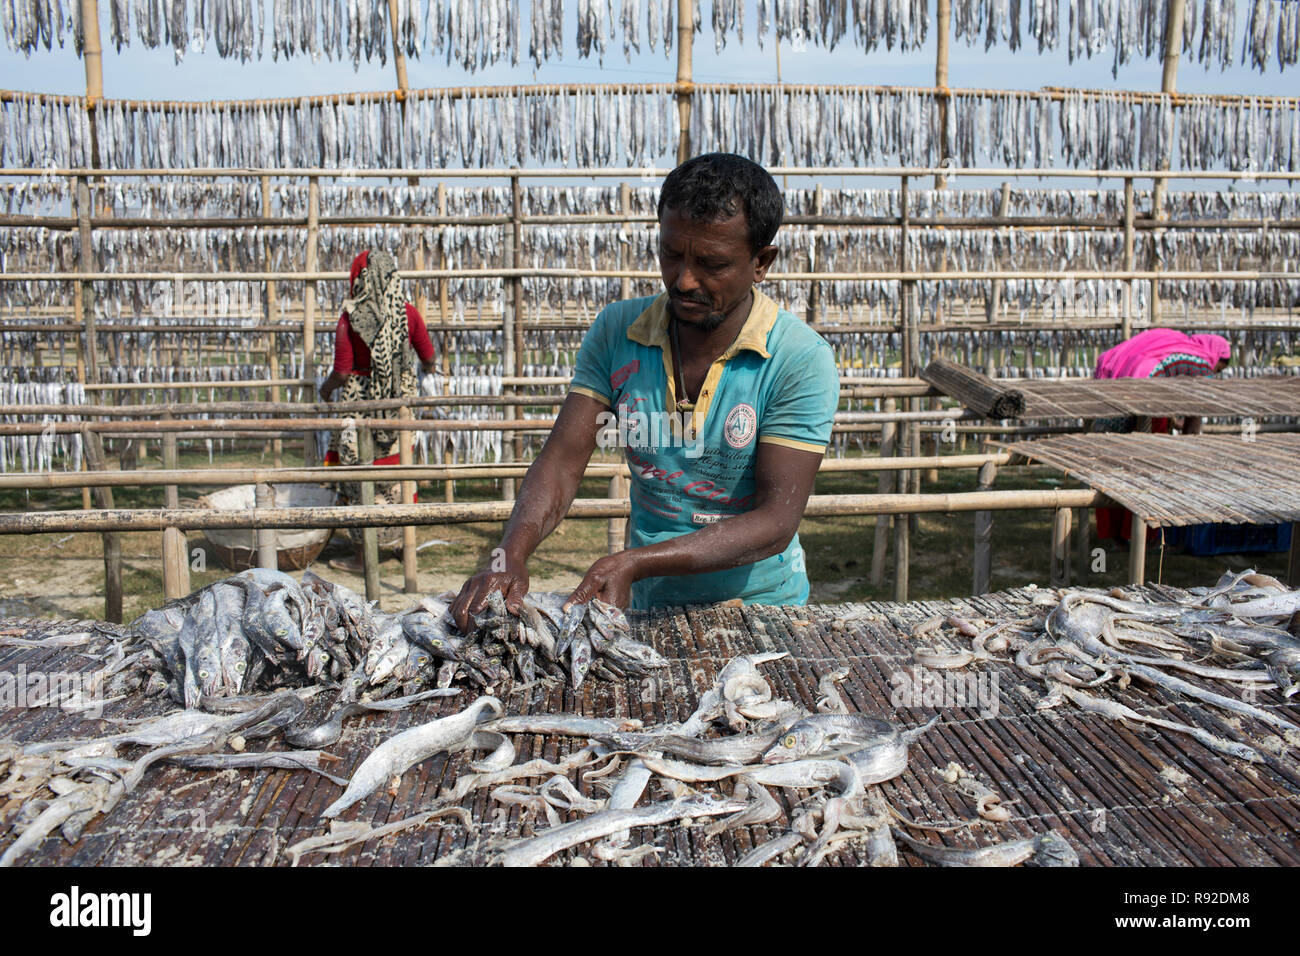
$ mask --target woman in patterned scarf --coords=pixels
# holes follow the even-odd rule
[[[337,389],[342,403],[418,396],[417,361],[424,372],[433,372],[435,352],[421,315],[405,298],[394,257],[385,251],[359,253],[351,265],[351,295],[346,301],[336,330],[334,367],[320,388],[321,398],[329,403]],[[356,428],[350,427],[334,433],[326,460],[327,465],[361,465]],[[399,440],[411,441],[411,434],[377,429],[374,434],[375,465],[398,465],[400,458]],[[394,482],[375,485],[376,504],[400,502],[400,483]],[[330,563],[339,570],[359,571],[361,567],[360,541],[361,529],[347,529],[358,549],[354,559]],[[358,483],[344,483],[340,489],[348,501],[360,501]],[[397,418],[398,409],[370,413],[367,417]],[[381,543],[391,544],[384,533],[389,529],[381,529]]]

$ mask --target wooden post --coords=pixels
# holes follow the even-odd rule
[[[104,532],[102,536],[105,573],[105,620],[112,623],[122,623],[123,605],[122,580],[122,563],[120,539],[118,532]],[[81,429],[85,454],[93,472],[106,470],[102,443],[98,435],[85,424]],[[112,510],[114,507],[112,489],[107,487],[96,487],[93,492],[97,508],[101,510]]]
[[[257,566],[263,569],[278,570],[278,562],[276,540],[276,532],[271,528],[258,527],[255,533],[257,552]],[[259,510],[275,508],[275,497],[272,487],[264,482],[258,482],[255,487],[255,507]]]
[[[365,595],[367,601],[375,601],[379,599],[378,556],[377,534],[374,527],[365,527],[362,531],[363,571],[365,583]],[[357,426],[359,454],[360,460],[367,465],[374,461],[374,444],[372,428],[368,422],[359,422]],[[360,485],[361,502],[362,506],[373,506],[375,502],[374,481],[362,481]],[[403,433],[400,437],[404,440],[407,436]]]
[[[273,381],[280,379],[278,355],[279,340],[272,328],[278,309],[278,291],[276,283],[272,281],[264,284],[264,318],[267,328],[266,341],[269,378]],[[270,177],[264,174],[261,178],[261,210],[263,217],[271,217],[271,190]],[[272,440],[273,460],[276,468],[282,467],[283,441],[278,437]],[[274,384],[271,388],[271,400],[277,404],[281,402],[281,387]],[[271,258],[268,250],[263,266],[266,271],[271,271]]]
[[[820,283],[816,280],[811,280],[806,320],[809,324],[816,323],[820,297]],[[822,226],[814,226],[812,230],[812,246],[809,257],[809,267],[814,273],[817,269],[816,260],[816,253],[817,243],[822,231]],[[819,217],[823,214],[823,185],[819,183],[815,186],[814,201],[814,214]]]
[[[164,528],[162,540],[164,599],[168,601],[187,596],[190,591],[190,581],[186,533],[174,527]],[[174,471],[178,469],[177,437],[175,432],[164,433],[162,440],[164,469]],[[164,490],[164,508],[170,510],[179,509],[178,489],[176,485],[165,485]]]
[[[416,533],[415,526],[403,526],[402,537],[404,588],[404,594],[418,594],[418,578]],[[411,465],[413,461],[411,434],[401,433],[399,437],[399,465]],[[401,486],[401,503],[406,504],[414,504],[416,495],[416,481],[402,481]],[[399,411],[399,419],[406,421],[414,419],[410,407],[403,406]]]
[[[676,161],[680,165],[692,156],[692,146],[689,133],[692,99],[692,62],[694,27],[694,0],[677,0],[678,59],[675,95],[678,109],[679,125],[679,138]]]
[[[993,511],[976,511],[974,521],[974,548],[972,593],[977,595],[987,593],[991,585],[991,544],[993,525]],[[997,473],[997,466],[991,462],[985,462],[979,469],[977,483],[977,491],[990,491],[993,487]]]
[[[908,601],[910,553],[909,524],[908,515],[897,515],[894,522],[895,570],[894,593],[894,601],[904,603]]]
[[[991,284],[990,295],[986,310],[986,320],[990,323],[996,322],[1001,303],[1002,283],[994,280]],[[1010,181],[1004,181],[1001,185],[1001,191],[998,209],[999,218],[1005,219],[1009,214]],[[985,374],[991,378],[995,376],[996,368],[995,351],[990,343],[986,351]],[[1004,228],[1000,230],[1000,235],[1007,235],[1010,231]],[[1000,267],[1000,262],[994,264]]]
[[[628,270],[630,265],[630,257],[631,233],[634,227],[631,222],[624,222],[620,225],[629,240],[620,244],[619,256],[618,260],[620,270]],[[631,185],[623,181],[620,185],[620,211],[625,215],[630,215],[632,206]],[[631,278],[624,276],[620,282],[620,299],[626,300],[631,298]]]
[[[96,102],[103,98],[102,57],[102,48],[97,0],[72,0],[80,4],[83,45],[82,53],[86,80],[86,90],[85,105],[88,117],[90,137],[90,165],[98,168],[98,135],[96,115],[94,109]]]
[[[919,333],[913,299],[916,283],[912,280],[904,280],[901,284],[900,303],[903,345],[901,375],[908,378],[917,376],[919,357]],[[899,249],[900,271],[905,272],[909,270],[910,192],[910,177],[904,174],[901,178],[900,201],[900,240]],[[920,455],[919,423],[913,422],[900,428],[900,444],[908,455]],[[920,493],[920,470],[912,470],[900,474],[899,489],[902,493]],[[913,514],[907,516],[906,521],[911,531],[917,531],[920,517]],[[909,410],[916,412],[921,410],[921,399],[912,397],[907,400]],[[896,553],[896,563],[901,556]]]
[[[884,567],[888,544],[888,535],[891,518],[886,515],[877,515],[876,520],[870,577],[872,587],[880,587],[883,583]],[[897,425],[892,422],[882,423],[880,457],[885,458],[894,456]],[[890,494],[894,492],[895,472],[881,471],[878,476],[878,494]],[[895,411],[897,406],[896,399],[888,398],[883,401],[883,410],[888,413]]]
[[[1130,545],[1129,583],[1135,585],[1143,585],[1145,578],[1146,544],[1146,522],[1135,512],[1132,516],[1132,527]]]
[[[1070,558],[1069,539],[1071,528],[1072,508],[1059,508],[1055,510],[1052,533],[1051,550],[1050,583],[1052,587],[1067,587],[1070,582]]]
[[[1290,588],[1300,588],[1300,522],[1291,522],[1291,538],[1288,559],[1287,583]]]
[[[1090,508],[1079,508],[1077,515],[1077,558],[1078,570],[1081,580],[1091,573],[1092,556],[1091,551],[1091,529]]]
[[[936,0],[936,86],[939,92],[936,98],[939,110],[939,120],[941,160],[940,166],[950,159],[946,134],[950,104],[950,98],[947,92],[950,30],[950,0]],[[946,177],[941,174],[935,176],[935,189],[946,188]]]
[[[522,331],[521,327],[522,279],[514,278],[508,282],[509,294],[505,296],[503,319],[503,337],[502,366],[503,376],[520,376],[522,372]],[[522,268],[522,192],[518,176],[512,176],[511,228],[506,235],[506,258],[514,268]],[[513,436],[507,441],[503,441],[503,457],[506,462],[522,459],[522,437]],[[507,479],[502,482],[504,500],[514,500],[516,491],[515,479]],[[505,418],[512,421],[519,417],[519,406],[511,405],[505,408]],[[511,387],[503,386],[503,393],[511,391]]]
[[[1124,183],[1124,252],[1123,267],[1127,272],[1134,269],[1134,230],[1135,210],[1133,177],[1126,177]],[[1121,340],[1125,341],[1132,336],[1133,294],[1133,280],[1127,280],[1125,286],[1121,330]]]
[[[440,320],[444,325],[448,322],[450,310],[447,279],[441,277],[438,281],[439,306]],[[437,204],[439,217],[446,217],[446,191],[445,182],[439,181],[437,188]],[[439,269],[445,268],[445,257],[441,251],[441,240],[445,236],[447,225],[441,225],[437,228],[440,243],[438,261]],[[444,348],[442,357],[444,375],[449,373],[449,362],[448,349]]]
[[[450,308],[447,279],[443,278],[437,281],[440,321],[444,324],[448,323]],[[449,378],[451,370],[449,341],[451,337],[446,333],[441,333],[441,340],[443,344],[439,358],[444,379]],[[438,216],[446,217],[446,190],[444,182],[439,181],[437,188],[437,200]],[[445,235],[446,225],[438,226],[439,248],[437,260],[439,268],[445,268],[445,256],[442,251],[441,240]],[[443,442],[444,460],[454,464],[454,447],[448,438],[440,438]],[[446,503],[454,503],[454,480],[447,480],[444,485],[444,495]]]
[[[392,49],[398,89],[404,93],[408,88],[407,67],[405,57],[399,41],[399,13],[397,0],[388,0],[388,7],[391,32]]]
[[[91,224],[91,202],[89,185],[85,176],[77,176],[75,180],[76,198],[80,251],[80,268],[82,272],[95,272]],[[96,323],[94,313],[94,294],[90,282],[81,282],[80,307],[85,344],[84,348],[89,381],[99,384]]]
[[[627,523],[627,518],[609,518],[607,526],[607,554],[614,555],[623,549]],[[627,494],[625,479],[620,475],[616,475],[610,478],[608,488],[608,497],[612,500],[619,500]]]
[[[1185,0],[1168,0],[1163,49],[1162,93],[1171,97],[1177,92],[1176,85],[1178,63],[1182,48],[1182,37],[1185,14]],[[1167,182],[1162,178],[1156,178],[1153,183],[1152,204],[1152,217],[1156,220],[1164,219],[1164,198]],[[1152,279],[1150,283],[1150,326],[1158,325],[1160,314],[1158,279]],[[1150,234],[1152,253],[1151,271],[1159,270],[1161,260],[1158,252],[1159,230],[1153,230]],[[1159,164],[1161,169],[1169,169],[1170,163],[1167,150]]]
[[[315,340],[316,302],[317,289],[315,280],[309,280],[305,283],[304,296],[303,348],[302,374],[305,380],[313,379],[316,371]],[[307,273],[318,271],[318,259],[320,199],[318,178],[312,175],[308,180],[308,220],[304,268]],[[317,459],[316,438],[314,432],[305,432],[304,437],[304,464],[310,467]],[[312,402],[315,398],[312,385],[303,385],[303,402]]]

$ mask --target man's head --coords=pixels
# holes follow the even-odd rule
[[[772,243],[783,217],[783,199],[775,182],[763,168],[739,155],[714,153],[695,157],[673,170],[663,183],[658,206],[660,229],[660,267],[669,299],[669,313],[677,320],[711,332],[748,301],[753,284],[762,280],[778,252]]]

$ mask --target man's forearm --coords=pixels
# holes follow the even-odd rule
[[[539,458],[529,469],[522,482],[516,502],[502,538],[501,546],[509,560],[524,564],[540,544],[562,522],[576,494],[579,481],[562,472],[558,474],[547,469],[545,459]]]

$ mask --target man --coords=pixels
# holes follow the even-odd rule
[[[745,603],[798,604],[807,602],[808,580],[796,531],[830,434],[838,399],[838,372],[828,343],[753,286],[763,280],[779,251],[772,243],[784,215],[781,193],[769,173],[740,155],[708,154],[687,161],[666,177],[659,199],[659,259],[666,295],[612,303],[600,313],[580,348],[572,386],[548,440],[523,482],[493,567],[478,573],[464,585],[451,610],[462,630],[494,589],[505,593],[507,607],[517,608],[528,588],[527,559],[565,515],[600,436],[616,423],[631,474],[630,549],[596,560],[569,600],[575,603],[597,597],[619,606],[640,608],[742,599]]]

